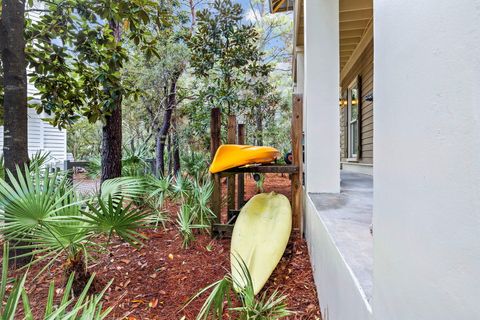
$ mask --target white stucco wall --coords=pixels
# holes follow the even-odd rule
[[[394,0],[374,0],[375,25],[374,74],[375,100],[374,219],[374,291],[373,304],[374,320],[440,320],[444,319],[467,320],[480,319],[480,89],[480,2],[471,0],[430,0],[416,1]]]
[[[304,116],[305,130],[305,169],[308,173],[305,183],[308,192],[330,192],[337,193],[340,189],[339,157],[340,151],[340,143],[339,138],[340,130],[338,105],[339,71],[339,0],[313,0],[304,2],[304,34],[305,38],[304,53],[304,96],[305,112]]]

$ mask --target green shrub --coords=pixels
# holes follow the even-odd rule
[[[26,167],[23,171],[17,168],[16,176],[7,170],[12,186],[0,179],[0,220],[5,221],[0,228],[1,233],[19,249],[31,249],[22,256],[36,257],[29,265],[41,261],[47,261],[41,273],[62,256],[66,255],[66,261],[63,265],[67,275],[75,273],[74,291],[78,292],[82,290],[90,276],[87,271],[87,261],[92,250],[105,249],[109,243],[98,243],[97,235],[102,234],[110,237],[115,235],[133,245],[139,245],[141,238],[136,229],[148,226],[149,212],[143,213],[125,204],[124,198],[137,195],[141,185],[132,178],[123,178],[113,181],[106,181],[102,187],[102,195],[97,198],[89,198],[81,199],[68,181],[66,176],[42,170],[37,167],[32,171]],[[86,210],[81,208],[87,204]]]

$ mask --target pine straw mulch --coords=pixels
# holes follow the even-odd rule
[[[189,249],[181,249],[181,239],[173,223],[168,222],[166,229],[149,230],[144,233],[148,238],[141,249],[137,249],[119,241],[114,241],[110,247],[110,254],[100,255],[90,262],[89,271],[96,273],[96,286],[98,290],[113,277],[113,283],[104,298],[104,306],[115,306],[108,319],[160,319],[171,320],[184,318],[193,320],[204,301],[205,296],[182,309],[186,301],[201,289],[224,276],[229,268],[229,239],[213,239],[208,235],[199,235]],[[292,237],[285,253],[264,289],[272,292],[275,288],[288,295],[287,304],[289,309],[297,313],[289,319],[320,319],[320,312],[306,244],[304,240]],[[60,262],[32,282],[27,279],[27,287],[36,319],[41,319],[50,281],[56,279],[56,297],[62,296],[61,285],[63,281]],[[273,175],[268,177],[264,186],[266,192],[274,189],[279,192],[289,194],[289,180],[279,175]],[[251,177],[246,178],[246,196],[250,197],[256,192]],[[178,209],[178,205],[170,204],[167,208],[173,222]],[[37,273],[41,267],[35,265],[30,271],[31,276]],[[225,315],[225,319],[233,319],[234,316]]]

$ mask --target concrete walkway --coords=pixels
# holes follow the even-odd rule
[[[373,238],[370,232],[370,226],[372,222],[373,196],[373,177],[368,175],[342,171],[341,174],[341,194],[310,194],[311,198],[339,251],[357,279],[367,298],[370,302],[372,296],[373,284]]]

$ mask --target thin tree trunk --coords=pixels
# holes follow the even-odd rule
[[[176,117],[174,116],[172,120],[173,134],[173,174],[176,176],[180,171],[181,164],[180,164],[179,143],[178,134],[176,129],[177,129]]]
[[[190,11],[191,15],[191,33],[193,33],[193,30],[195,26],[196,22],[196,14],[195,5],[193,0],[189,0]]]
[[[259,146],[263,146],[263,120],[261,107],[258,107],[258,110],[256,116],[256,144]]]
[[[171,134],[169,134],[168,137],[167,145],[168,157],[168,175],[172,175],[173,171],[173,166],[172,147],[172,143]]]
[[[3,150],[4,160],[4,168],[11,171],[15,176],[15,171],[17,166],[23,169],[24,165],[28,163],[28,128],[27,115],[28,111],[27,100],[27,80],[26,69],[27,65],[25,51],[24,27],[25,23],[25,1],[13,0],[3,0],[0,23],[0,46],[3,69],[4,74],[3,78],[4,96],[3,104],[4,112],[4,146]],[[18,246],[25,245],[21,240],[11,244],[10,256],[14,259],[12,263],[18,266],[22,266],[26,264],[30,261],[31,257],[26,257],[16,258],[18,256],[32,251],[28,249],[19,249]],[[6,174],[6,180],[10,183],[8,176]]]
[[[176,90],[177,82],[180,76],[181,72],[177,72],[172,78],[169,89],[166,107],[164,113],[162,125],[159,130],[157,134],[156,143],[156,167],[157,175],[163,175],[165,168],[164,160],[165,150],[165,143],[171,126],[171,122],[172,114],[176,106]]]
[[[157,133],[156,142],[156,171],[158,176],[164,176],[165,172],[165,145],[167,137],[171,122],[171,118],[173,110],[170,107],[169,102],[169,98],[166,99],[164,114],[162,125],[159,129]],[[168,91],[165,86],[165,96],[168,96]]]
[[[115,106],[110,115],[106,117],[105,123],[102,129],[102,160],[101,158],[102,167],[101,182],[113,178],[120,177],[122,173],[122,109],[122,96],[119,94],[115,101]],[[110,25],[117,43],[121,41],[121,25],[114,21],[110,21]]]

